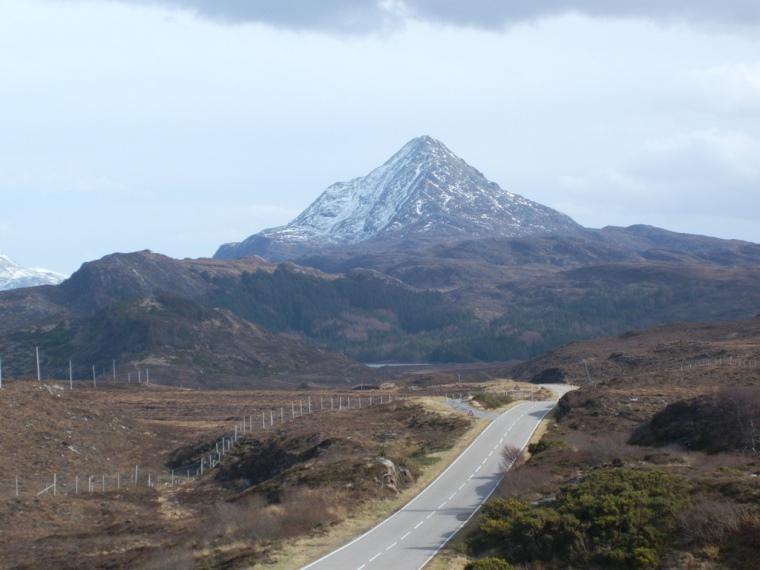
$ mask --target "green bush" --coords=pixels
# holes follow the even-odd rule
[[[480,560],[466,564],[463,570],[512,570],[513,567],[504,560],[496,558],[485,558]]]
[[[556,501],[548,506],[533,506],[511,499],[497,499],[485,506],[479,527],[468,540],[471,553],[496,552],[512,563],[546,562],[564,566],[581,566],[597,565],[607,568],[653,568],[657,566],[660,552],[667,543],[675,526],[676,514],[688,504],[684,480],[680,477],[663,471],[641,472],[628,469],[610,469],[592,472],[580,484],[563,487]]]
[[[527,450],[531,455],[535,455],[542,452],[552,448],[561,447],[567,447],[567,445],[564,441],[558,440],[552,440],[542,439],[538,442],[529,444]]]

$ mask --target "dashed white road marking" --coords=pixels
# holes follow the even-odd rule
[[[389,546],[385,549],[387,551],[391,549],[399,543],[397,542],[395,542]]]
[[[411,531],[407,532],[401,539],[402,541],[406,538],[411,534]]]
[[[425,522],[423,521],[419,522],[414,528],[415,530],[419,527]]]
[[[372,562],[379,557],[382,553],[383,552],[379,553],[378,553],[369,560],[369,562]]]

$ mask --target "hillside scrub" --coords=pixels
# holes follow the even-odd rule
[[[691,399],[673,402],[634,432],[629,442],[636,445],[655,446],[677,444],[689,450],[702,451],[713,454],[727,451],[756,452],[760,449],[760,387],[726,387],[713,394],[707,394]]]
[[[481,391],[472,395],[471,400],[479,404],[484,409],[494,409],[502,407],[512,403],[512,398],[507,395],[502,395]]]
[[[486,505],[478,528],[467,542],[473,555],[495,554],[511,563],[543,563],[553,568],[598,566],[606,568],[655,568],[676,524],[676,517],[689,503],[686,483],[683,478],[665,471],[638,471],[626,468],[592,470],[579,484],[562,486],[556,501],[537,507],[514,499],[497,499]]]

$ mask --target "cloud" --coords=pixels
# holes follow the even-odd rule
[[[664,227],[685,229],[690,220],[697,220],[708,215],[724,227],[722,235],[731,235],[736,229],[730,225],[738,222],[755,223],[756,213],[760,207],[760,195],[756,190],[760,185],[760,140],[740,131],[710,129],[676,135],[646,142],[623,164],[612,167],[600,168],[578,176],[564,176],[559,182],[568,213],[582,219],[585,213],[584,206],[594,202],[605,205],[611,224],[627,225],[635,223],[650,223]]]
[[[495,30],[500,30],[515,24],[530,22],[570,13],[580,14],[594,18],[638,18],[664,23],[681,22],[713,28],[756,27],[760,22],[760,3],[754,0],[623,0],[470,0],[466,2],[459,0],[116,0],[124,3],[162,6],[192,11],[201,17],[228,23],[261,23],[281,28],[359,34],[393,29],[411,20],[451,26]]]
[[[682,79],[681,92],[691,92],[693,96],[712,111],[746,117],[748,115],[760,115],[760,63],[748,63],[732,62],[693,71]]]

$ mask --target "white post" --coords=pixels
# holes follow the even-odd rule
[[[265,412],[262,412],[262,428],[265,429],[266,429]]]
[[[291,402],[291,418],[293,418],[295,417],[294,406],[294,402]]]
[[[37,375],[37,381],[41,381],[40,363],[39,358],[39,349],[40,348],[36,347],[36,355]]]
[[[281,423],[284,423],[284,409],[285,408],[281,407]]]
[[[138,369],[138,383],[141,383],[141,372],[139,368]]]
[[[15,484],[16,496],[19,496],[19,489],[18,476],[16,476],[15,479]]]
[[[96,386],[96,373],[94,364],[92,368],[93,374],[93,382],[95,388]]]
[[[146,383],[149,384],[149,370],[150,369],[146,368]]]
[[[113,379],[115,382],[116,378],[116,369],[115,360],[112,361],[113,367]]]
[[[273,411],[274,410],[270,409],[270,426],[273,426],[274,424],[274,420]]]
[[[57,493],[57,474],[54,474],[54,478],[53,485],[54,497]]]
[[[131,383],[131,372],[128,372],[128,383]]]
[[[312,412],[311,407],[311,403],[310,396],[308,396],[308,413],[311,414]]]
[[[69,364],[69,369],[70,385],[70,389],[73,389],[73,377],[72,362],[70,359]]]
[[[120,489],[120,473],[117,473],[117,490]]]
[[[300,415],[302,418],[303,414],[303,405],[302,400],[299,400],[300,411]]]
[[[76,474],[75,477],[75,494],[78,494],[78,474]]]
[[[138,464],[137,466],[136,464],[135,469],[134,483],[137,484],[138,480]]]

